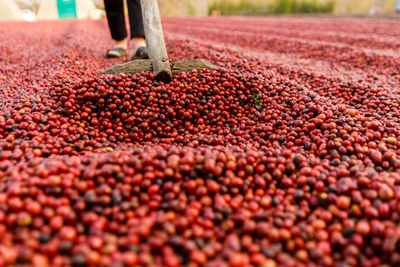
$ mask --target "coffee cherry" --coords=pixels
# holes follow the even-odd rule
[[[97,75],[100,70],[121,61],[102,57],[109,42],[97,21],[67,21],[1,24],[0,77],[0,266],[269,266],[400,266],[400,255],[398,251],[400,198],[399,91],[400,85],[397,22],[329,19],[267,18],[208,17],[208,18],[163,19],[169,57],[173,60],[185,58],[203,58],[220,66],[213,70],[196,70],[175,74],[170,84],[156,81],[153,73]],[[385,33],[385,38],[375,38],[376,32]]]

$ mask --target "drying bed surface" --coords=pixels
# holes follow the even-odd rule
[[[155,81],[151,73],[95,76],[98,72],[122,61],[104,58],[104,51],[112,45],[105,21],[65,21],[0,24],[0,265],[71,266],[381,266],[400,266],[400,107],[399,103],[400,75],[400,22],[387,20],[352,19],[211,17],[207,18],[164,19],[163,23],[168,51],[172,60],[203,58],[220,68],[176,74],[170,84]]]

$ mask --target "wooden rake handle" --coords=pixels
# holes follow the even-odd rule
[[[155,79],[165,82],[170,82],[172,79],[172,74],[171,67],[168,56],[165,43],[157,0],[141,0],[141,5],[143,20],[145,35],[149,56],[152,62]]]

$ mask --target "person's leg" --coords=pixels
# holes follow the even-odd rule
[[[129,15],[131,39],[136,37],[140,38],[144,38],[145,34],[144,33],[143,21],[140,0],[128,0],[127,2]]]
[[[109,50],[106,55],[110,57],[120,57],[126,55],[127,43],[127,34],[125,22],[124,9],[123,0],[104,0],[104,2],[108,23],[112,39],[116,40],[113,49]]]
[[[144,30],[142,14],[140,0],[128,0],[127,2],[129,15],[131,40],[132,40],[131,45],[131,58],[146,58],[148,57],[146,48],[146,44]]]

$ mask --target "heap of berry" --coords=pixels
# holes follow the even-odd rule
[[[174,59],[191,57],[193,53],[222,66],[217,70],[177,74],[171,83],[156,82],[151,73],[96,77],[95,72],[111,63],[101,57],[106,45],[97,22],[65,22],[33,24],[19,24],[0,42],[8,51],[0,50],[0,85],[3,95],[0,102],[0,266],[20,265],[49,266],[189,266],[400,266],[400,147],[399,60],[388,51],[399,49],[400,40],[393,37],[379,42],[370,36],[369,28],[358,28],[347,21],[337,22],[343,28],[309,20],[290,19],[282,36],[297,36],[291,25],[303,30],[313,23],[316,31],[330,29],[332,35],[321,35],[327,44],[315,43],[315,32],[304,32],[302,45],[267,36],[257,39],[263,28],[278,23],[272,18],[262,20],[246,17],[248,25],[231,26],[237,18],[212,18],[216,26],[232,30],[219,35],[195,23],[206,23],[205,19],[166,20],[168,46]],[[296,64],[285,66],[257,54],[257,49],[266,49],[289,58],[293,54],[301,58]],[[66,31],[60,44],[50,43],[51,33],[56,28]],[[82,50],[80,36],[64,38],[80,29],[91,46]],[[214,44],[179,37],[179,31],[185,36],[207,36]],[[381,49],[364,58],[362,44]],[[394,22],[375,22],[375,27],[387,31]],[[326,71],[317,58],[337,67],[335,72]],[[32,39],[35,45],[28,47],[18,42],[19,38]],[[10,50],[12,44],[15,51],[24,51],[27,58],[20,58]],[[246,32],[247,27],[258,25],[262,28],[254,32]],[[255,52],[241,55],[245,46],[251,47]],[[39,53],[44,46],[53,49],[47,54]],[[256,40],[270,44],[262,48]],[[0,34],[6,26],[0,23]]]

